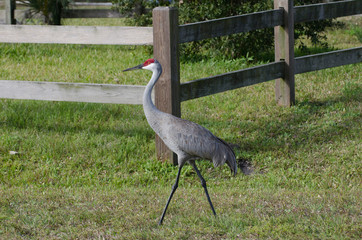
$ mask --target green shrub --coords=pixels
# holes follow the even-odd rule
[[[158,1],[152,0],[113,0],[114,5],[119,9],[120,13],[125,15],[129,17],[126,22],[130,25],[139,26],[143,26],[152,25],[152,9],[158,6],[168,6],[170,5],[170,1],[166,0],[156,0]]]
[[[131,13],[130,16],[134,25],[150,25],[152,22],[152,14],[150,10],[154,7],[164,5],[178,6],[179,10],[179,23],[183,24],[214,19],[256,12],[271,9],[273,8],[273,0],[197,0],[183,0],[181,4],[180,1],[158,1],[136,0],[116,0],[122,13]],[[188,59],[197,59],[205,57],[213,57],[231,59],[243,57],[248,55],[253,57],[258,60],[267,53],[272,51],[274,39],[273,28],[232,35],[183,44],[181,48],[182,52],[182,57],[186,55]],[[331,20],[324,20],[304,23],[295,25],[295,33],[296,45],[303,50],[305,47],[304,39],[309,39],[313,45],[320,45],[327,48],[326,36],[323,32],[325,28],[333,25]],[[322,1],[320,0],[295,0],[294,5],[314,4]]]
[[[209,39],[196,42],[192,42],[184,45],[181,50],[185,53],[195,59],[195,53],[200,57],[206,56],[209,57],[217,57],[230,59],[242,57],[248,55],[255,56],[261,52],[271,49],[273,45],[273,29],[263,29],[255,31]],[[221,0],[206,0],[196,1],[186,0],[179,6],[180,24],[196,22],[249,13],[261,11],[271,8],[269,1],[261,0],[233,0],[229,1]]]
[[[328,47],[327,38],[324,32],[327,27],[331,27],[335,25],[332,20],[333,19],[328,19],[326,20],[318,21],[314,21],[296,24],[295,25],[295,35],[296,45],[302,50],[306,48],[306,46],[303,40],[306,39],[304,38],[309,39],[314,46],[320,45],[321,47],[326,48]],[[311,4],[315,4],[323,2],[322,0],[297,0],[293,2],[295,6]]]

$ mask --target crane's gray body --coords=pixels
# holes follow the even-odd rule
[[[162,72],[162,68],[159,62],[154,59],[149,59],[143,64],[124,70],[125,71],[136,69],[147,69],[153,72],[151,79],[147,85],[143,97],[143,106],[146,118],[151,127],[171,150],[177,154],[179,168],[175,184],[173,185],[172,190],[161,217],[159,224],[162,224],[165,214],[171,199],[178,186],[179,179],[182,167],[187,161],[191,164],[200,179],[209,203],[214,215],[216,214],[206,187],[206,182],[197,167],[195,161],[197,159],[207,159],[213,161],[214,166],[218,166],[222,165],[226,162],[235,176],[237,172],[237,166],[234,152],[229,145],[222,140],[213,135],[209,130],[193,122],[179,118],[167,113],[165,113],[156,108],[152,101],[151,95],[153,87],[159,78]]]
[[[162,72],[160,63],[153,65],[153,75],[145,90],[143,100],[143,106],[146,118],[151,127],[171,150],[178,155],[178,165],[183,166],[188,161],[198,159],[205,159],[212,160],[214,166],[218,166],[222,165],[226,162],[229,166],[232,172],[236,175],[237,169],[235,155],[233,151],[227,143],[213,135],[209,130],[193,122],[179,118],[167,113],[158,110],[152,102],[151,95],[152,89]]]

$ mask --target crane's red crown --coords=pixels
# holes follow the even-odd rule
[[[146,60],[143,64],[138,65],[134,67],[133,67],[123,70],[123,72],[133,70],[142,69],[142,68],[147,66],[153,63],[157,63],[159,62],[155,59],[150,59]]]
[[[155,59],[149,59],[145,61],[143,65],[144,67],[150,65],[151,63],[155,63]]]

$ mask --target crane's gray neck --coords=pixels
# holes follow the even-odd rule
[[[151,124],[150,121],[151,120],[150,116],[161,112],[156,108],[156,107],[152,101],[151,94],[152,94],[152,90],[157,81],[162,73],[162,69],[160,65],[156,65],[158,66],[153,70],[153,73],[151,79],[147,85],[143,96],[143,106],[146,117],[149,123]],[[155,118],[154,116],[153,119]]]

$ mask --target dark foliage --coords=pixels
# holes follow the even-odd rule
[[[152,13],[149,9],[159,6],[171,5],[179,7],[179,20],[180,24],[190,23],[255,12],[271,9],[273,8],[273,0],[190,0],[176,1],[121,0],[117,0],[122,13],[128,12],[132,18],[132,23],[136,25],[150,25],[152,21]],[[182,56],[187,56],[193,59],[197,59],[205,57],[214,57],[230,59],[251,56],[256,60],[264,57],[273,50],[273,29],[263,29],[245,33],[237,34],[195,42],[184,44],[182,46]],[[305,48],[305,39],[309,39],[314,45],[320,45],[323,47],[327,47],[326,37],[323,33],[324,29],[333,25],[332,20],[309,22],[295,25],[295,32],[296,46],[302,49]],[[296,6],[300,5],[320,3],[322,0],[294,0]]]
[[[129,25],[139,26],[143,26],[152,25],[152,9],[158,6],[167,6],[171,5],[171,1],[165,0],[113,0],[114,5],[118,8],[121,14],[125,14],[129,17],[128,20]]]

